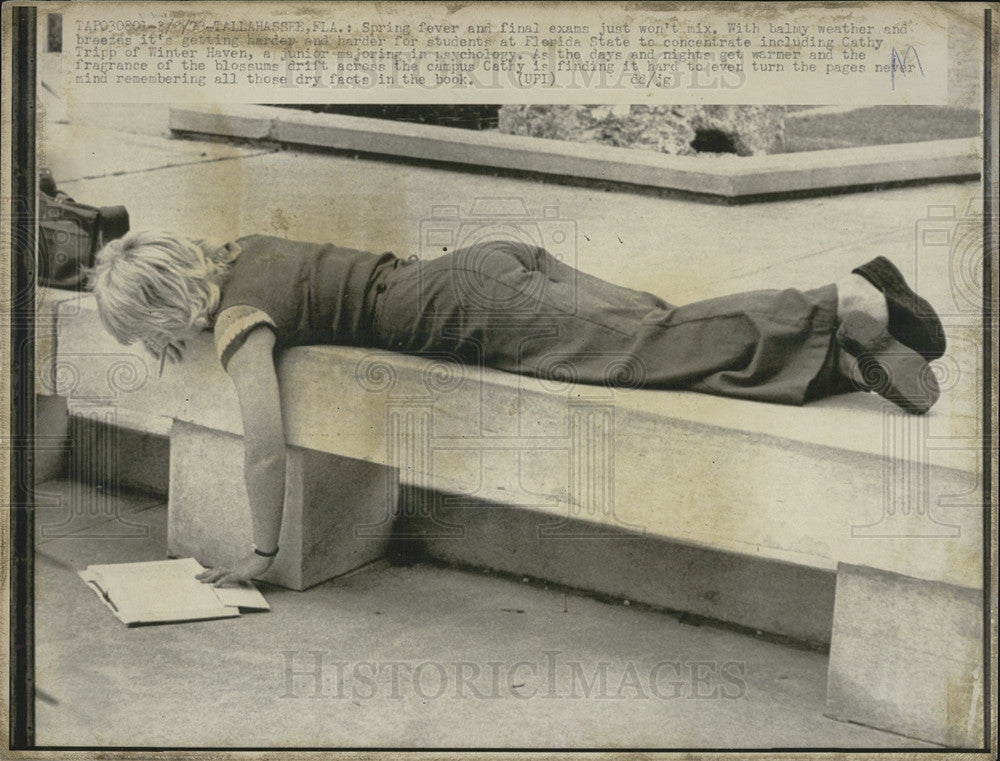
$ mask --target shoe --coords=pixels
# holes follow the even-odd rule
[[[924,357],[895,338],[873,318],[865,313],[855,312],[845,315],[835,337],[841,349],[856,359],[856,372],[851,373],[852,380],[863,390],[875,392],[911,414],[925,414],[939,398],[940,390],[937,380]]]
[[[911,289],[899,269],[885,257],[880,256],[851,271],[863,277],[884,294],[888,307],[889,320],[888,331],[896,339],[920,354],[928,362],[942,357],[946,349],[946,340],[942,323],[932,306]]]

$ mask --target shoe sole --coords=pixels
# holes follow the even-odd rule
[[[860,313],[845,315],[837,332],[837,341],[842,349],[856,358],[859,372],[864,389],[878,394],[911,414],[924,415],[936,402],[940,395],[940,389],[936,378],[924,357],[895,338],[870,316]]]

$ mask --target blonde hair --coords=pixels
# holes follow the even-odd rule
[[[127,345],[140,341],[158,358],[165,347],[179,335],[194,329],[204,329],[211,326],[221,295],[220,286],[232,261],[238,253],[238,248],[206,241],[191,240],[167,231],[146,230],[132,232],[107,244],[97,255],[95,265],[89,272],[89,284],[95,295],[99,314],[106,329],[121,343]]]

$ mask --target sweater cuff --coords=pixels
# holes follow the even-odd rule
[[[249,306],[236,306],[225,309],[218,315],[214,329],[216,348],[224,369],[233,355],[242,345],[251,331],[260,326],[265,326],[277,333],[276,325],[269,315],[257,308]]]

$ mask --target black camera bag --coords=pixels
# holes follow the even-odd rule
[[[42,170],[40,177],[38,211],[39,234],[38,247],[38,283],[45,286],[69,289],[79,289],[85,280],[85,268],[93,266],[95,254],[108,242],[124,235],[129,229],[129,216],[124,206],[96,207],[76,202],[64,192],[58,190],[49,170]]]

